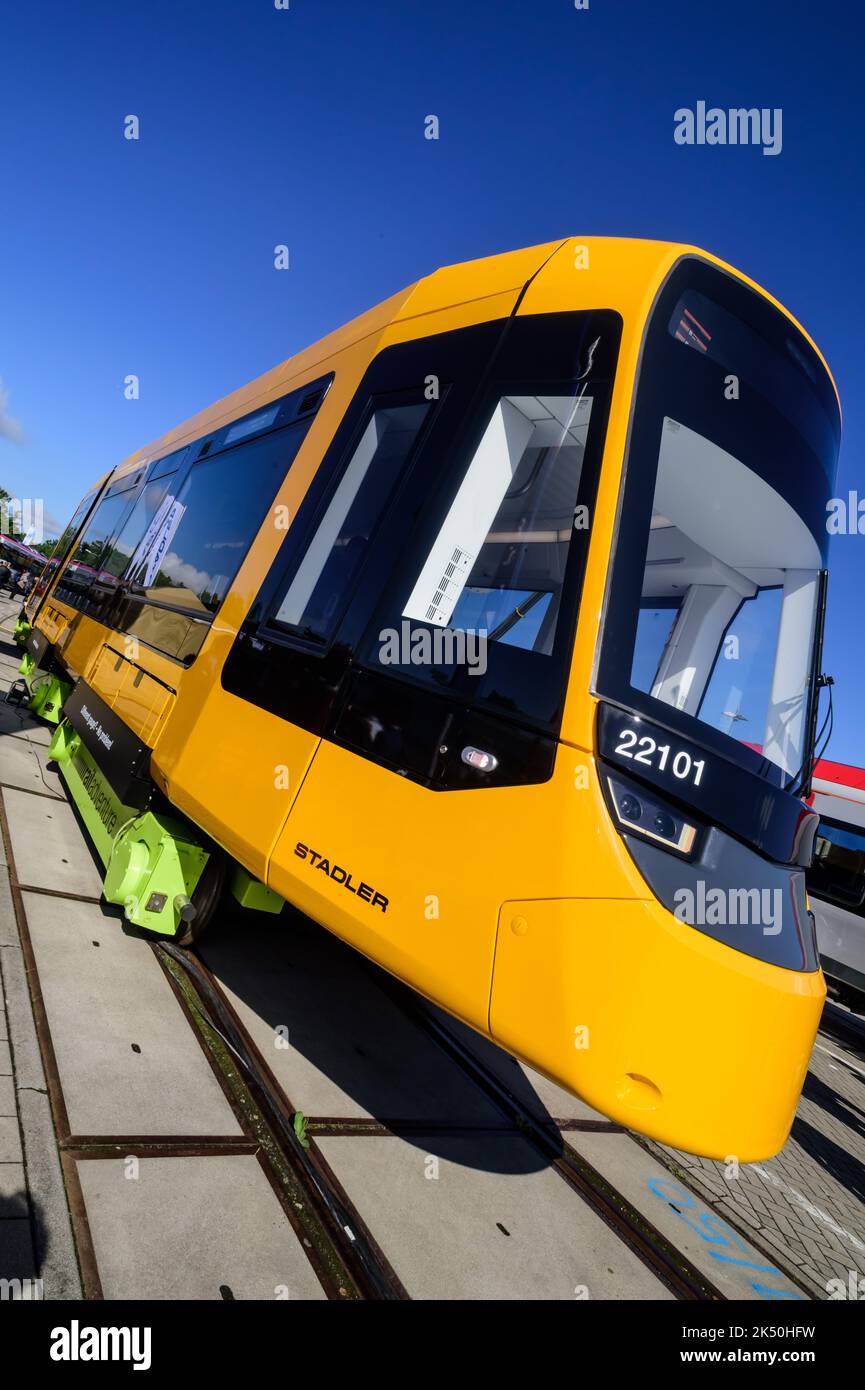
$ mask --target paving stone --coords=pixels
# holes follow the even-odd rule
[[[21,1139],[17,1114],[12,1116],[0,1117],[0,1163],[11,1163],[16,1164],[22,1161]]]
[[[19,1116],[23,1136],[28,1192],[36,1213],[35,1228],[36,1249],[35,1255],[40,1276],[44,1283],[45,1297],[52,1300],[80,1300],[82,1296],[79,1270],[67,1204],[65,1186],[59,1160],[48,1097],[45,1092],[27,1088],[18,1091]]]
[[[387,1255],[412,1298],[442,1300],[569,1300],[584,1285],[592,1298],[669,1300],[670,1294],[592,1210],[572,1198],[558,1176],[549,1166],[536,1171],[536,1156],[523,1139],[513,1134],[444,1137],[440,1134],[418,1135],[406,1144],[379,1137],[325,1137],[318,1141],[325,1157],[370,1229],[386,1240]]]
[[[4,787],[14,788],[45,796],[59,798],[64,795],[58,773],[49,769],[45,750],[29,740],[21,739],[4,739],[0,748],[0,780]]]
[[[25,1171],[23,1163],[9,1162],[0,1162],[0,1219],[21,1218],[28,1216],[28,1203]]]
[[[31,1281],[36,1278],[37,1273],[33,1250],[30,1224],[29,1219],[19,1218],[0,1222],[0,1278],[8,1280]],[[24,1284],[19,1296],[26,1298],[30,1292]]]
[[[122,1160],[81,1161],[78,1166],[105,1298],[145,1300],[226,1298],[267,1300],[287,1295],[292,1300],[324,1299],[324,1292],[256,1159],[250,1156],[213,1156],[202,1158],[141,1159],[137,1179],[129,1179]]]
[[[18,882],[33,887],[97,898],[101,896],[102,880],[88,849],[82,840],[82,833],[69,803],[30,795],[16,790],[3,790],[3,795]]]
[[[8,870],[5,859],[0,846],[0,952],[4,952],[9,948],[20,949],[20,943],[17,922],[12,901]]]
[[[78,1135],[138,1134],[239,1135],[241,1129],[209,1064],[174,997],[148,943],[124,930],[123,922],[97,905],[26,893],[23,898],[49,1028],[52,1037],[71,1130]]]
[[[14,1078],[10,1076],[0,1076],[0,1118],[17,1115]]]

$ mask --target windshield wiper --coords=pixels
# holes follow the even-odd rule
[[[806,734],[802,759],[797,769],[785,786],[785,790],[801,797],[809,796],[816,759],[815,750],[817,739],[821,737],[832,715],[831,687],[834,683],[833,678],[821,672],[828,580],[828,570],[818,570],[814,641],[812,655],[810,685],[810,698],[806,721]],[[818,736],[817,729],[820,690],[827,686],[830,691],[829,711]]]
[[[497,640],[515,626],[549,591],[542,591],[536,591],[514,608],[510,614],[492,631],[487,634],[487,641]]]

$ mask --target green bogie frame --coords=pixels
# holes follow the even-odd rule
[[[182,945],[191,945],[203,932],[221,897],[227,874],[227,858],[212,842],[203,843],[192,824],[158,809],[137,810],[120,802],[104,774],[67,720],[58,725],[49,748],[49,756],[55,761],[105,869],[103,895],[107,901],[123,907],[126,920],[142,929],[172,938]],[[280,912],[284,900],[237,865],[230,880],[233,894],[243,906],[270,912]]]

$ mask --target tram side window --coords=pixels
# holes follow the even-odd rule
[[[135,526],[138,538],[124,574],[124,595],[117,621],[117,628],[174,658],[188,663],[200,649],[213,615],[222,603],[309,426],[304,422],[195,463],[176,491],[169,476],[152,485],[153,493],[141,496],[148,524]]]
[[[101,562],[103,575],[119,580],[135,567],[136,558],[147,544],[148,538],[160,527],[162,513],[173,500],[172,491],[176,474],[170,474],[146,483],[129,516],[118,533],[106,546]]]
[[[126,505],[120,516],[120,521],[102,547],[98,562],[99,595],[97,604],[94,596],[94,603],[101,616],[120,587],[121,581],[145,541],[159,523],[159,515],[172,486],[172,474],[157,481],[147,483],[131,508],[132,490],[122,495]]]
[[[83,522],[92,504],[94,495],[92,490],[82,501],[57,542],[51,555],[42,570],[34,590],[35,594],[40,594],[44,592]]]
[[[94,581],[100,578],[104,560],[109,552],[109,544],[129,507],[132,490],[105,497],[99,505],[71,555],[67,568],[61,578],[63,597],[69,596],[73,602],[86,597]]]
[[[812,863],[807,873],[808,886],[817,896],[825,898],[851,910],[862,910],[865,903],[865,831],[821,819],[816,838]]]
[[[394,489],[431,407],[426,402],[374,409],[272,619],[279,626],[295,630],[302,638],[325,642],[335,630],[388,498]]]

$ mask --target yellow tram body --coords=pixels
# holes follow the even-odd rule
[[[330,385],[216,611],[197,622],[207,631],[185,662],[148,643],[148,633],[175,620],[164,607],[118,631],[63,595],[73,550],[63,554],[27,607],[40,659],[93,692],[150,751],[149,775],[165,801],[256,879],[418,991],[620,1123],[677,1147],[717,1158],[759,1159],[775,1153],[787,1140],[826,992],[817,961],[807,950],[795,967],[745,950],[677,916],[614,819],[611,806],[633,806],[633,786],[662,798],[653,823],[665,825],[668,787],[655,767],[649,783],[610,782],[611,768],[641,774],[610,752],[628,741],[617,724],[613,744],[600,748],[600,651],[612,611],[611,570],[624,514],[623,466],[639,426],[635,400],[653,309],[683,266],[754,301],[828,376],[816,349],[790,315],[752,282],[706,252],[668,243],[590,238],[564,241],[438,270],[128,458],[94,493],[91,509],[106,488],[326,377]],[[594,310],[615,318],[618,337],[578,595],[579,609],[544,775],[483,785],[483,749],[476,749],[479,784],[465,784],[472,767],[445,786],[358,751],[360,733],[340,738],[296,722],[226,686],[225,671],[243,625],[279,558],[323,461],[373,365],[388,351],[415,350],[406,378],[428,393],[436,362],[423,371],[423,345],[451,335]],[[689,787],[685,801],[672,794],[670,815],[682,844],[690,813],[706,843],[719,835],[714,814]],[[699,325],[657,351],[679,351],[688,371],[703,371],[718,339]],[[797,821],[788,863],[792,896],[807,852],[808,821]],[[632,726],[665,728],[665,704],[656,696]],[[746,838],[768,862],[774,851],[734,825],[728,855]],[[795,564],[804,574],[807,538],[789,521]],[[640,841],[664,883],[663,847]],[[674,609],[675,596],[663,594],[645,622]],[[605,718],[628,716],[619,692]],[[737,497],[765,495],[751,478]],[[729,783],[726,805],[739,801],[741,782]],[[498,730],[502,711],[490,707],[488,728]],[[507,417],[526,399],[512,391]],[[464,718],[460,698],[447,718]],[[573,381],[586,376],[585,354]]]

